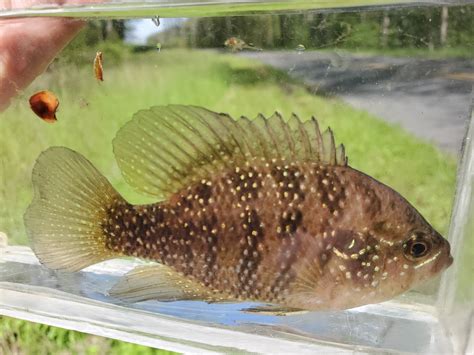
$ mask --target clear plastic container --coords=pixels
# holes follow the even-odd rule
[[[230,1],[184,2],[100,1],[62,6],[45,3],[30,8],[0,9],[0,41],[6,41],[5,33],[15,26],[34,28],[47,17],[84,19],[84,28],[28,87],[18,81],[3,82],[3,93],[15,86],[16,95],[0,116],[0,237],[0,314],[180,352],[277,352],[281,353],[348,352],[468,353],[473,350],[474,300],[474,145],[473,95],[474,61],[474,33],[461,29],[474,21],[474,2],[440,4],[433,2],[346,1],[330,2],[297,1],[291,2]],[[131,203],[154,202],[127,186],[113,157],[111,141],[120,127],[139,109],[168,103],[200,105],[235,116],[294,112],[305,118],[315,115],[323,127],[331,125],[337,141],[345,143],[350,164],[387,184],[405,196],[450,241],[454,264],[439,278],[389,301],[342,311],[313,312],[286,316],[255,314],[241,311],[251,303],[213,304],[198,301],[122,303],[107,294],[117,279],[142,261],[125,259],[105,261],[76,273],[56,272],[41,266],[28,245],[22,217],[32,197],[31,170],[39,153],[53,145],[67,146],[86,155]],[[27,99],[35,92],[45,89],[53,91],[60,100],[56,123],[49,125],[31,112]],[[97,51],[103,52],[103,83],[94,78],[92,62]],[[17,57],[13,71],[27,72],[32,60]],[[14,46],[33,45],[19,35]],[[223,45],[232,36],[242,40],[238,45]],[[44,39],[45,46],[61,40],[54,36]],[[410,43],[410,48],[401,48],[399,43]],[[47,47],[31,53],[39,56]]]

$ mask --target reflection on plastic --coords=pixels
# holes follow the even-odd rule
[[[124,304],[108,296],[107,291],[122,275],[137,265],[137,262],[124,260],[112,260],[90,267],[79,273],[55,272],[41,266],[36,261],[34,256],[27,248],[13,247],[9,251],[0,265],[0,287],[12,290],[41,290],[41,294],[53,297],[59,290],[67,298],[74,302],[74,309],[63,311],[62,317],[68,320],[69,312],[74,313],[81,312],[81,308],[91,300],[103,302],[103,308],[113,304],[123,306],[123,322],[127,323],[127,310],[145,311],[160,315],[166,315],[204,325],[212,325],[226,328],[230,326],[234,329],[257,334],[266,334],[270,331],[277,339],[296,334],[300,336],[300,341],[329,341],[347,345],[354,344],[365,347],[413,352],[428,352],[433,349],[444,349],[447,345],[431,307],[410,306],[395,302],[362,307],[342,312],[312,312],[300,315],[281,317],[245,313],[240,310],[256,304],[223,304],[186,301],[174,302],[164,302],[150,301],[133,304]],[[114,326],[102,318],[104,328]],[[0,309],[6,306],[0,299]],[[130,323],[131,330],[137,324]],[[407,340],[400,343],[400,337]],[[148,324],[139,324],[146,328]]]

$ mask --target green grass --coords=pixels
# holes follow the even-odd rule
[[[433,225],[443,233],[447,231],[455,180],[455,160],[431,145],[420,141],[398,127],[393,126],[363,111],[356,110],[337,99],[312,96],[302,87],[290,81],[281,73],[241,58],[209,52],[167,51],[140,55],[122,65],[105,69],[105,82],[97,84],[89,67],[79,68],[57,68],[54,72],[46,73],[30,86],[7,111],[1,114],[0,127],[3,136],[0,145],[0,154],[3,173],[0,177],[0,197],[4,203],[0,217],[0,230],[6,231],[11,243],[27,244],[21,217],[32,196],[30,177],[33,164],[39,153],[52,145],[63,145],[79,151],[91,160],[130,201],[135,202],[151,201],[135,193],[123,180],[112,153],[111,142],[116,132],[137,110],[154,105],[173,103],[201,105],[214,110],[228,112],[233,115],[247,115],[252,117],[261,112],[268,115],[277,110],[288,116],[293,111],[305,119],[315,114],[323,127],[330,125],[335,132],[337,141],[345,143],[351,165],[390,185],[411,201]],[[58,123],[50,125],[37,118],[30,110],[26,99],[37,90],[46,88],[55,92],[60,99]]]
[[[84,333],[70,331],[60,328],[40,324],[32,323],[6,317],[0,317],[0,354],[16,354],[20,355],[37,354],[63,354],[104,355],[108,354],[161,355],[175,354],[174,352],[159,350],[133,344],[96,336],[92,336]]]
[[[2,137],[0,145],[0,197],[2,204],[0,211],[0,230],[7,233],[10,244],[27,244],[21,216],[32,198],[31,182],[31,170],[38,153],[53,145],[63,145],[79,151],[91,160],[112,182],[125,197],[134,203],[150,201],[134,192],[123,180],[112,153],[111,142],[116,132],[137,110],[154,105],[173,103],[202,105],[210,109],[227,112],[235,116],[246,115],[253,117],[261,112],[268,116],[276,110],[287,116],[293,111],[305,119],[315,115],[323,127],[330,125],[335,132],[336,140],[346,145],[350,165],[369,174],[394,188],[411,201],[430,222],[442,233],[447,232],[455,181],[455,159],[441,152],[436,148],[415,138],[398,127],[389,124],[363,111],[356,110],[337,99],[312,96],[300,85],[287,78],[284,74],[242,58],[210,52],[176,50],[132,56],[126,63],[112,67],[105,67],[105,83],[96,83],[91,68],[58,67],[37,79],[0,118]],[[1,323],[0,344],[9,344],[13,347],[23,347],[29,354],[47,335],[53,354],[56,350],[69,351],[82,341],[69,339],[90,339],[76,333],[5,318]],[[37,118],[29,109],[28,97],[39,89],[49,89],[57,94],[61,101],[57,124],[50,125]],[[141,353],[139,347],[113,341],[102,346],[112,352],[123,353]],[[79,353],[94,353],[94,345],[90,348],[83,344]]]
[[[474,59],[474,47],[466,45],[465,47],[449,47],[437,48],[433,50],[426,48],[401,48],[371,49],[367,49],[359,48],[355,50],[346,49],[350,53],[369,55],[389,56],[398,57],[405,57],[425,59],[446,59],[450,58],[469,59]]]

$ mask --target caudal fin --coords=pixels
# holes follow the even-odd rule
[[[75,271],[104,260],[119,256],[106,247],[106,239],[101,224],[106,216],[108,208],[123,200],[106,179],[88,160],[81,155],[69,149],[62,147],[51,147],[39,156],[33,169],[32,180],[34,191],[34,197],[24,216],[24,220],[27,232],[30,239],[32,248],[41,263],[52,269]]]

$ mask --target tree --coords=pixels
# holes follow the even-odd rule
[[[440,42],[441,46],[445,46],[447,41],[448,25],[448,9],[447,5],[442,7],[441,16],[440,36]]]
[[[125,38],[127,30],[129,29],[125,20],[100,20],[101,34],[101,38],[103,41],[110,40],[118,40],[123,41]]]
[[[386,48],[388,44],[388,39],[390,22],[390,18],[387,12],[384,12],[382,23],[382,33],[381,44],[383,48]]]

